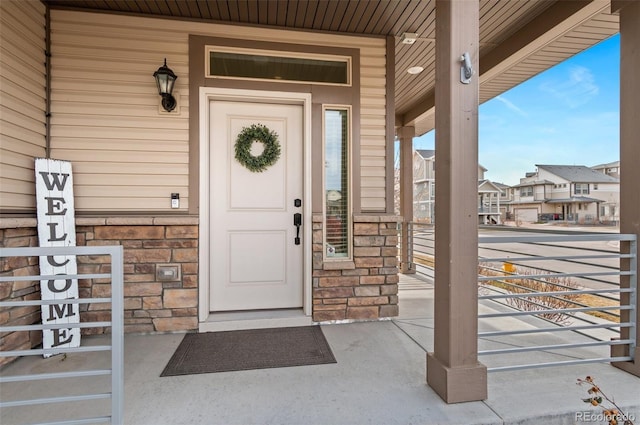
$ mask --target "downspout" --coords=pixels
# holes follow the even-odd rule
[[[50,8],[47,4],[45,15],[45,92],[45,152],[46,158],[50,158],[51,146],[51,87],[51,39],[50,35],[51,31],[50,20]]]

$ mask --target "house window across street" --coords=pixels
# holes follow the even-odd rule
[[[529,186],[525,187],[520,188],[520,196],[523,197],[533,196],[533,187]]]
[[[589,184],[587,183],[575,183],[574,193],[577,195],[582,194],[589,194]]]
[[[324,149],[324,188],[325,244],[325,259],[346,259],[350,257],[351,223],[349,182],[350,178],[350,156],[349,152],[350,148],[349,137],[350,132],[349,113],[349,108],[325,107],[323,115]]]

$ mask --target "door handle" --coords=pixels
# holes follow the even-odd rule
[[[295,213],[293,223],[295,227],[296,225],[296,232],[295,243],[296,245],[300,245],[300,239],[299,235],[300,231],[300,227],[302,224],[302,214],[300,213]]]

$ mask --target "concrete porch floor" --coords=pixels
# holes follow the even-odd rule
[[[400,317],[390,321],[327,325],[322,328],[337,360],[337,364],[167,377],[158,377],[184,335],[125,335],[125,385],[124,418],[127,425],[169,425],[192,424],[222,425],[279,424],[305,425],[416,424],[577,424],[589,421],[577,415],[599,414],[600,410],[580,401],[587,397],[586,388],[576,385],[577,378],[593,376],[601,388],[638,421],[640,417],[640,379],[607,364],[590,364],[488,374],[489,398],[484,401],[447,405],[426,384],[425,352],[433,349],[433,286],[409,276],[401,276]],[[108,354],[93,353],[45,359],[37,356],[20,359],[2,370],[1,375],[60,371],[76,367],[85,368],[109,367]],[[93,401],[75,405],[50,405],[45,408],[8,408],[0,411],[0,423],[6,425],[58,420],[67,412],[90,410],[93,417],[98,412],[107,413],[104,401]],[[44,397],[53,385],[47,381],[1,385],[0,394],[3,400]],[[79,394],[106,390],[110,380],[106,377],[56,382],[58,393],[64,389],[65,394]],[[84,344],[99,343],[100,338],[85,338]],[[539,362],[548,354],[530,354]]]

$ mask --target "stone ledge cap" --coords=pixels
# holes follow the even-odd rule
[[[380,216],[380,221],[389,223],[390,222],[403,222],[404,220],[402,216],[396,215],[386,215],[384,216]]]
[[[403,222],[403,216],[393,215],[379,215],[361,214],[357,214],[353,216],[354,222],[365,223],[376,223],[380,222],[384,223],[397,222]]]
[[[381,217],[377,215],[356,214],[352,217],[354,222],[365,223],[376,223],[380,222]]]
[[[150,216],[98,216],[94,217],[90,216],[84,216],[76,217],[75,221],[77,226],[132,225],[199,225],[199,218],[195,216]],[[37,218],[25,217],[2,217],[0,220],[0,229],[37,227]]]
[[[106,225],[153,225],[153,217],[143,216],[133,216],[129,217],[123,216],[125,217],[106,217]]]
[[[21,218],[17,217],[15,218],[0,218],[0,229],[22,228],[33,227],[37,227],[37,218]]]
[[[78,217],[80,218],[76,218],[76,225],[79,226],[98,226],[105,225],[107,220],[107,218],[92,217]]]
[[[199,218],[195,216],[178,216],[176,217],[155,217],[152,222],[157,225],[199,225]]]

